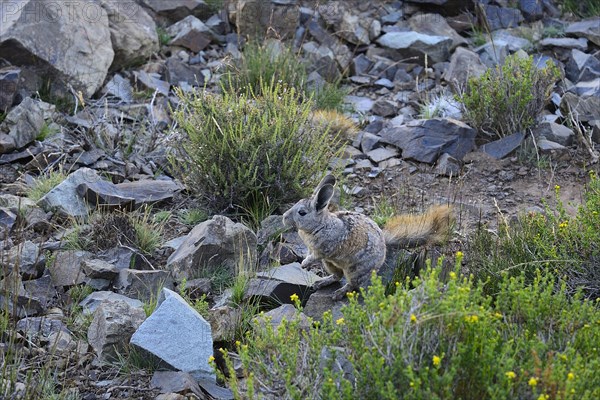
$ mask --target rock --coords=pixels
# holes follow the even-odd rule
[[[180,60],[176,55],[167,59],[165,66],[166,66],[166,71],[165,76],[170,85],[184,87],[188,86],[195,87],[203,87],[205,78],[202,72],[202,68],[199,66],[192,66]]]
[[[0,69],[0,112],[6,114],[11,107],[15,100],[21,74],[21,69],[16,67],[5,67]]]
[[[144,350],[157,357],[171,367],[177,370],[190,373],[196,379],[215,380],[214,372],[209,363],[209,357],[213,355],[213,343],[210,324],[180,296],[176,293],[168,289],[163,289],[160,302],[155,310],[142,324],[132,336],[130,343],[135,346]]]
[[[258,315],[253,319],[253,323],[258,327],[265,328],[268,323],[270,325],[275,333],[280,325],[281,326],[285,319],[288,323],[293,321],[298,320],[298,328],[304,330],[309,330],[312,324],[308,317],[297,309],[294,305],[288,304],[282,304],[282,305],[263,314]]]
[[[214,35],[208,26],[194,16],[190,15],[167,28],[167,32],[172,38],[169,43],[170,45],[183,47],[188,49],[195,53],[197,53],[203,50],[211,43]]]
[[[375,103],[371,98],[356,96],[349,95],[344,97],[344,102],[349,104],[353,109],[355,111],[361,113],[370,113]]]
[[[540,19],[544,16],[544,6],[542,1],[536,0],[519,0],[519,8],[526,20],[530,22]]]
[[[373,113],[382,117],[390,117],[397,114],[397,106],[395,102],[385,99],[379,99],[373,103],[372,111]]]
[[[13,268],[18,267],[19,272],[25,281],[27,280],[39,278],[43,273],[45,265],[46,259],[45,255],[41,252],[37,244],[30,241],[25,241],[14,247],[4,254],[0,253],[0,265],[9,270]]]
[[[587,54],[577,49],[573,49],[570,54],[565,67],[565,75],[570,81],[575,82],[592,80],[600,76],[600,60],[590,54]]]
[[[596,45],[600,47],[600,17],[596,16],[596,17],[589,18],[584,20],[575,22],[567,26],[564,33],[580,37],[585,37]]]
[[[261,225],[257,233],[257,244],[262,247],[274,238],[278,236],[286,230],[285,226],[283,224],[283,217],[280,215],[272,215],[261,221]]]
[[[381,147],[370,151],[366,154],[368,158],[375,163],[379,163],[394,157],[398,155],[398,151],[396,149],[390,148]]]
[[[270,270],[263,272],[257,272],[256,276],[262,278],[281,281],[294,285],[302,285],[310,287],[317,281],[321,279],[319,276],[309,271],[303,269],[298,262],[271,268]]]
[[[553,122],[542,122],[532,130],[535,137],[548,139],[548,140],[559,144],[563,146],[570,146],[573,142],[575,134],[571,129],[563,125],[558,124]]]
[[[449,57],[451,47],[453,42],[452,38],[444,36],[428,35],[412,31],[410,32],[388,32],[381,36],[376,40],[378,44],[391,50],[387,53],[392,59],[398,61],[408,59],[415,57],[420,63],[424,62],[425,56],[427,56],[429,64],[446,61]]]
[[[189,233],[187,238],[175,252],[167,259],[167,269],[173,272],[174,276],[178,279],[188,278],[193,276],[197,276],[200,271],[210,274],[212,272],[225,269],[231,277],[242,264],[250,266],[255,265],[257,260],[257,242],[256,235],[248,228],[242,224],[233,222],[229,218],[218,215],[198,225]]]
[[[339,1],[331,1],[318,7],[318,11],[325,22],[339,37],[355,45],[367,45],[371,43],[371,40],[380,35],[381,29],[380,22],[366,15],[358,15],[343,2]]]
[[[48,350],[58,354],[74,350],[78,346],[68,328],[61,320],[45,317],[27,317],[18,321],[15,328],[26,337],[31,342],[36,343],[40,343],[45,346]]]
[[[51,304],[55,303],[55,299],[58,298],[58,293],[52,281],[52,279],[47,269],[44,274],[39,279],[28,280],[23,282],[23,287],[26,294],[31,298],[35,299],[35,302],[40,306],[41,310],[46,310]]]
[[[82,269],[84,273],[88,278],[97,279],[105,279],[110,281],[117,277],[119,272],[117,268],[112,264],[103,260],[97,259],[88,259],[83,261],[82,265]]]
[[[346,71],[349,69],[353,59],[353,55],[349,48],[338,39],[321,27],[317,21],[312,20],[307,23],[307,28],[311,36],[314,37],[317,42],[329,48],[333,52],[340,71]]]
[[[45,308],[41,301],[25,290],[22,280],[19,274],[11,272],[0,281],[0,305],[1,309],[19,318],[34,316],[42,314],[44,312]]]
[[[600,119],[600,98],[594,96],[584,97],[580,97],[572,93],[566,93],[562,98],[560,105],[560,109],[564,116],[572,112],[578,121],[586,122],[591,120]]]
[[[77,193],[77,187],[82,184],[89,184],[100,181],[101,177],[94,170],[87,168],[80,168],[69,175],[66,179],[51,190],[38,201],[38,205],[47,210],[51,210],[67,217],[86,217],[91,213],[86,203]]]
[[[521,132],[518,132],[486,144],[481,147],[481,150],[492,157],[496,159],[502,159],[510,154],[520,146],[524,139],[525,135]]]
[[[413,16],[408,20],[408,24],[412,30],[423,34],[451,38],[452,42],[450,46],[450,51],[461,45],[467,44],[467,40],[461,36],[447,23],[446,19],[437,14],[429,13],[424,14],[418,14]]]
[[[472,10],[473,6],[470,2],[466,2],[463,0],[410,0],[409,3],[417,3],[428,9],[433,9],[441,14],[446,15],[456,15],[466,10]]]
[[[175,181],[171,180],[153,180],[145,179],[143,180],[114,184],[112,182],[101,180],[93,180],[84,182],[77,186],[77,191],[78,195],[84,198],[90,203],[95,206],[106,206],[109,208],[136,209],[144,205],[150,205],[169,200],[182,189],[181,185]]]
[[[115,97],[122,100],[127,103],[133,102],[133,89],[130,81],[119,74],[115,74],[106,84],[101,92],[110,96]],[[89,165],[92,163],[84,164],[85,165]]]
[[[21,103],[7,114],[4,120],[0,125],[0,154],[24,147],[36,139],[44,123],[44,109],[41,102],[28,97],[24,99]]]
[[[130,3],[113,0],[100,0],[100,3],[107,14],[112,46],[114,53],[114,58],[111,68],[114,70],[140,63],[159,50],[159,42],[155,22],[142,7],[135,3]]]
[[[212,331],[213,341],[218,342],[231,342],[235,337],[237,331],[242,321],[242,314],[243,310],[239,307],[234,307],[227,304],[221,305],[219,304],[209,310],[207,319],[210,323]],[[229,302],[230,301],[221,298],[221,303]]]
[[[128,342],[132,336],[144,321],[146,317],[145,312],[140,308],[134,308],[124,301],[117,301],[115,302],[103,302],[95,311],[87,334],[89,343],[94,350],[99,360],[104,361],[116,361],[120,355],[126,354]]]
[[[481,61],[486,67],[492,68],[498,65],[503,65],[507,56],[509,55],[508,44],[502,45],[497,45],[491,42],[489,42],[478,48],[474,50],[478,53]]]
[[[203,398],[205,397],[196,381],[189,373],[178,371],[155,371],[152,377],[151,384],[151,388],[158,388],[163,393],[174,393],[183,394],[194,393],[199,398]]]
[[[0,26],[0,53],[12,64],[25,67],[31,65],[29,60],[36,60],[35,73],[41,77],[54,77],[51,84],[60,86],[59,89],[66,93],[67,84],[71,84],[76,90],[82,90],[84,97],[90,97],[100,88],[113,61],[114,53],[112,48],[108,17],[98,2],[81,2],[67,3],[48,0],[28,0],[3,4],[3,22]]]
[[[274,34],[269,32],[270,29],[278,38],[285,39],[293,38],[299,21],[299,6],[293,3],[287,4],[277,4],[271,1],[257,0],[236,0],[229,2],[227,8],[229,15],[229,20],[235,24],[238,33],[243,37],[262,37]]]
[[[494,5],[487,4],[483,6],[484,14],[491,32],[499,29],[514,28],[518,27],[519,25],[524,19],[521,13],[518,9],[507,7],[501,7]]]
[[[564,146],[558,143],[549,140],[543,139],[541,139],[537,141],[537,143],[538,149],[543,153],[561,152],[566,150],[568,149]]]
[[[17,215],[10,210],[6,208],[0,207],[0,240],[4,240],[4,234],[8,235],[8,232],[10,232],[15,224],[17,219]]]
[[[435,167],[434,172],[439,175],[455,177],[460,175],[461,167],[460,162],[451,156],[447,153],[443,153],[438,159]]]
[[[319,44],[313,41],[308,41],[302,45],[302,49],[306,58],[310,62],[309,67],[312,71],[317,73],[328,81],[334,81],[340,77],[340,73],[338,69],[338,65],[333,52],[329,47]]]
[[[522,49],[526,50],[532,48],[532,43],[527,39],[517,36],[513,35],[510,30],[499,30],[493,32],[492,35],[493,41],[495,46],[506,46],[510,52],[515,52]]]
[[[145,89],[152,90],[161,94],[165,96],[169,96],[170,85],[169,83],[160,79],[160,75],[157,73],[148,73],[142,70],[138,71],[134,71],[135,82],[137,87],[141,89]]]
[[[144,301],[148,301],[156,298],[157,294],[163,288],[174,288],[173,278],[169,272],[164,270],[141,270],[125,269],[119,271],[118,277],[114,283],[114,287],[117,292],[126,296]]]
[[[600,77],[593,80],[579,82],[568,90],[571,92],[573,92],[579,96],[584,98],[587,97],[592,97],[600,98]]]
[[[117,302],[124,302],[128,304],[133,308],[143,309],[143,303],[139,300],[130,298],[114,292],[110,291],[95,291],[89,295],[78,304],[82,309],[84,313],[89,314],[94,313],[97,308],[101,305],[108,302],[116,303]]]
[[[299,283],[292,283],[280,280],[256,278],[251,278],[248,282],[247,288],[244,294],[243,300],[249,302],[257,302],[254,304],[259,304],[266,307],[272,306],[276,304],[291,303],[290,297],[294,294],[298,295],[303,303],[308,296],[309,290],[307,282]]]
[[[82,269],[82,263],[92,257],[92,254],[88,252],[79,250],[68,250],[64,251],[59,251],[55,253],[55,259],[49,269],[54,285],[58,287],[68,287],[84,283],[86,279]]]
[[[209,5],[204,0],[140,0],[142,2],[158,15],[172,22],[176,22],[181,20],[190,15],[193,15],[199,18],[209,18],[211,10]]]
[[[540,46],[545,47],[559,47],[569,49],[576,49],[584,51],[588,49],[588,43],[587,39],[583,38],[576,39],[570,38],[546,38],[539,42]]]
[[[432,119],[412,121],[403,126],[385,129],[380,132],[383,140],[402,149],[402,158],[407,159],[414,159],[421,162],[434,163],[441,154],[446,153],[459,160],[476,146],[474,141],[477,131],[462,122],[453,119],[436,118]]]
[[[326,287],[325,287],[314,293],[310,296],[303,309],[303,313],[308,317],[316,321],[322,321],[324,311],[331,311],[332,315],[334,321],[342,317],[341,308],[347,303],[347,299],[340,301],[336,301],[332,300],[332,296],[333,292],[341,287],[341,283],[335,283]]]

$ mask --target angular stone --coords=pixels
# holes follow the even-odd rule
[[[188,49],[195,53],[197,53],[203,50],[211,43],[214,35],[208,26],[196,17],[190,15],[167,28],[167,32],[172,38],[169,44],[175,46],[180,46]]]
[[[449,49],[452,50],[459,46],[467,43],[467,40],[461,36],[447,23],[446,19],[436,13],[426,13],[424,14],[419,14],[415,15],[408,20],[408,23],[412,30],[420,33],[434,36],[449,37],[453,41]]]
[[[403,126],[381,130],[380,134],[385,141],[402,149],[402,158],[407,159],[414,159],[421,162],[434,163],[441,154],[447,153],[456,159],[460,160],[475,147],[475,141],[476,131],[462,122],[453,119],[435,118],[433,119],[412,121]]]
[[[114,283],[114,287],[117,292],[131,298],[138,299],[144,301],[148,301],[156,297],[158,292],[163,288],[173,288],[174,284],[173,279],[168,271],[162,270],[141,270],[125,269],[119,271],[118,277]]]
[[[133,308],[143,309],[143,303],[139,300],[130,298],[126,296],[110,291],[95,291],[89,295],[78,304],[82,309],[84,313],[89,314],[94,313],[97,308],[102,304],[108,302],[116,303],[117,302],[124,302],[128,304]]]
[[[40,250],[37,244],[30,241],[25,241],[12,248],[5,254],[0,253],[0,265],[11,269],[17,266],[20,273],[24,280],[40,278],[44,270],[46,259],[45,255]]]
[[[397,149],[380,147],[367,153],[368,158],[375,163],[379,163],[386,160],[398,155]]]
[[[383,99],[379,99],[373,104],[372,111],[373,113],[382,117],[389,117],[393,116],[397,114],[397,106],[395,102],[389,100]]]
[[[65,180],[55,187],[38,201],[38,205],[47,210],[55,211],[64,216],[73,217],[87,217],[90,211],[86,203],[77,193],[77,187],[82,184],[100,181],[101,177],[94,170],[87,168],[80,168],[68,176]]]
[[[43,102],[27,97],[16,107],[9,112],[4,120],[0,125],[0,138],[4,136],[5,140],[0,140],[0,154],[24,147],[36,139],[44,123],[44,111]]]
[[[299,21],[299,6],[296,4],[276,4],[272,1],[254,0],[236,0],[231,2],[227,9],[229,13],[229,20],[235,24],[238,33],[244,37],[263,37],[271,32],[276,32],[277,36],[282,39],[288,39],[293,38]]]
[[[256,277],[281,281],[294,285],[312,286],[316,281],[321,280],[319,276],[302,268],[300,263],[293,263],[272,268],[270,270],[263,272],[257,272]]]
[[[486,153],[492,157],[496,159],[502,159],[510,154],[520,146],[524,139],[525,135],[521,132],[518,132],[486,144],[481,147],[482,151]]]
[[[571,38],[545,38],[538,43],[543,47],[560,47],[570,49],[577,49],[583,51],[587,50],[588,46],[588,41],[584,38],[575,39]]]
[[[284,320],[288,322],[299,320],[298,329],[307,330],[312,326],[312,323],[304,313],[298,311],[294,305],[288,304],[282,304],[282,305],[261,315],[257,316],[253,319],[253,323],[260,327],[265,327],[267,323],[272,326],[273,331],[277,331],[278,327],[282,324]]]
[[[544,6],[542,1],[536,0],[519,0],[519,8],[527,21],[534,21],[540,19],[544,16],[543,11],[544,13]]]
[[[41,278],[24,281],[23,285],[25,292],[31,298],[35,299],[35,301],[41,308],[43,310],[47,309],[58,297],[58,293],[52,281],[52,278],[47,270]]]
[[[353,55],[349,48],[319,25],[318,21],[312,20],[307,24],[307,28],[312,37],[314,37],[320,44],[325,46],[332,51],[338,64],[340,71],[346,71],[349,69],[353,59]]]
[[[209,363],[209,357],[213,355],[213,343],[210,324],[180,296],[171,290],[163,289],[160,302],[154,311],[135,332],[132,337],[130,343],[154,355],[174,369],[190,373],[196,379],[206,379],[214,381],[215,377],[213,370]]]
[[[68,3],[49,0],[27,0],[16,2],[3,2],[2,22],[0,26],[0,54],[14,65],[30,66],[30,60],[36,60],[35,72],[44,77],[53,76],[52,83],[65,91],[70,83],[76,90],[82,90],[84,97],[90,97],[99,89],[105,78],[114,57],[110,34],[108,17],[98,2],[78,2]]]
[[[0,206],[0,240],[4,239],[2,234],[6,232],[6,236],[11,231],[17,219],[17,215],[9,209]]]
[[[108,19],[111,41],[114,52],[114,59],[111,67],[113,70],[139,63],[148,58],[159,50],[159,41],[155,22],[141,6],[134,2],[125,2],[117,0],[100,0],[102,7],[106,12]]]
[[[542,153],[561,152],[566,150],[567,148],[564,146],[558,143],[549,140],[543,139],[542,139],[537,142],[537,145],[539,149]]]
[[[112,280],[117,276],[119,272],[117,268],[112,264],[108,262],[98,259],[89,259],[83,261],[82,266],[84,274],[89,278],[102,279]]]
[[[210,15],[211,9],[205,1],[201,0],[141,0],[141,2],[148,6],[153,11],[162,17],[167,18],[169,21],[174,22],[179,21],[190,15],[193,15],[199,18],[208,18]]]
[[[69,250],[65,251],[60,251],[55,253],[55,260],[49,268],[51,276],[56,287],[68,287],[84,283],[85,281],[85,275],[82,270],[82,263],[86,260],[92,258],[92,253],[78,250]]]
[[[263,306],[271,306],[276,304],[291,303],[290,296],[295,294],[300,297],[301,302],[305,302],[308,297],[310,290],[306,283],[291,283],[278,280],[258,278],[252,278],[248,281],[248,285],[243,297],[244,301],[254,301]]]
[[[443,153],[438,159],[435,167],[434,172],[439,175],[456,177],[460,174],[461,168],[460,162],[451,156],[447,153]]]
[[[376,40],[378,44],[392,50],[389,54],[392,59],[397,60],[403,60],[408,58],[415,57],[423,64],[426,55],[430,64],[446,61],[450,54],[450,48],[453,42],[451,37],[429,35],[411,31],[412,32],[387,32]]]
[[[142,70],[138,71],[134,71],[135,81],[136,85],[142,89],[147,89],[155,91],[165,96],[169,96],[170,85],[169,83],[160,79],[160,75],[156,73],[148,73]]]
[[[189,278],[193,276],[197,276],[200,271],[208,272],[219,269],[224,269],[232,276],[236,270],[243,262],[247,265],[254,265],[257,259],[256,236],[250,229],[240,223],[235,223],[227,217],[216,215],[212,219],[199,224],[189,233],[187,238],[175,252],[167,259],[167,267],[177,279]]]
[[[534,128],[533,133],[536,137],[543,137],[548,140],[553,142],[558,143],[563,146],[570,146],[573,142],[575,134],[573,130],[563,125],[552,122],[541,122],[538,126]]]
[[[144,321],[146,317],[144,309],[131,307],[127,302],[121,301],[115,302],[105,302],[100,305],[93,314],[93,318],[88,330],[88,340],[100,361],[117,361],[119,355],[126,354],[128,342],[132,336]]]
[[[19,81],[21,73],[21,69],[16,67],[5,67],[0,69],[0,112],[5,113],[10,109],[15,99],[15,97],[19,85]]]
[[[301,46],[306,57],[310,62],[310,69],[317,73],[329,81],[333,81],[339,77],[340,73],[338,69],[338,65],[335,59],[335,56],[332,50],[326,46],[317,43],[313,41],[308,41]]]
[[[517,36],[513,35],[510,30],[499,30],[493,32],[492,35],[493,41],[495,46],[507,46],[510,52],[515,52],[521,49],[528,49],[533,45],[530,41],[524,38]]]
[[[422,4],[428,9],[433,8],[441,14],[444,15],[456,15],[464,11],[473,10],[473,4],[470,2],[466,2],[463,0],[410,0],[410,3],[415,3]]]
[[[34,316],[42,314],[44,312],[45,308],[41,301],[33,295],[25,291],[21,276],[12,272],[5,276],[3,280],[0,280],[0,308],[11,314],[20,318]]]
[[[575,22],[569,25],[565,30],[566,33],[572,35],[581,37],[582,36],[586,38],[595,44],[595,45],[600,46],[600,17],[596,16],[585,20]]]
[[[324,311],[331,311],[333,320],[336,320],[343,317],[340,309],[348,302],[346,298],[341,301],[336,301],[332,300],[332,296],[333,292],[341,287],[341,283],[335,283],[326,287],[325,287],[314,293],[310,297],[303,308],[303,312],[306,316],[311,318],[316,321],[322,321]]]
[[[318,7],[319,12],[327,25],[331,26],[331,30],[335,32],[341,38],[355,45],[366,45],[370,44],[371,40],[379,35],[381,31],[380,23],[372,18],[363,14],[359,15],[355,10],[347,6],[345,2],[337,1],[332,1]]]
[[[593,97],[600,98],[600,78],[597,78],[593,80],[579,82],[574,86],[568,89],[572,92],[583,98],[589,97]]]
[[[199,398],[203,398],[204,396],[197,382],[189,373],[178,371],[155,371],[152,377],[151,384],[151,388],[158,388],[163,393],[174,393],[183,394],[194,393]]]
[[[167,80],[171,85],[184,87],[188,86],[195,87],[200,87],[204,85],[204,77],[201,66],[194,66],[182,61],[179,57],[174,56],[167,59],[166,64],[166,71],[165,76]]]
[[[518,9],[507,7],[502,7],[487,4],[483,6],[488,25],[491,31],[494,31],[499,29],[514,28],[518,26],[524,19],[521,13]]]
[[[591,120],[600,119],[600,98],[594,96],[584,97],[580,97],[572,93],[566,93],[562,98],[560,105],[561,112],[565,115],[569,115],[571,111],[578,121],[586,122]]]
[[[372,99],[365,97],[349,95],[345,97],[344,102],[352,106],[355,111],[362,113],[369,113],[372,109],[375,102]]]
[[[600,76],[600,60],[592,55],[588,54],[576,49],[573,49],[570,54],[565,67],[565,76],[573,82],[592,80]]]

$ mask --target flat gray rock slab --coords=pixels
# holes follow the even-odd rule
[[[77,187],[83,184],[90,185],[103,179],[95,171],[89,168],[81,168],[70,174],[65,180],[55,187],[37,202],[42,208],[52,210],[60,214],[65,216],[82,218],[87,217],[90,213],[89,207],[82,197],[77,192]]]
[[[152,314],[144,322],[131,337],[131,344],[143,349],[157,357],[176,370],[187,372],[197,380],[201,379],[216,380],[213,369],[209,364],[209,357],[213,355],[213,342],[210,324],[180,296],[176,293],[168,289],[163,289],[162,294],[163,299]]]
[[[321,279],[319,276],[309,271],[303,269],[298,262],[289,264],[273,268],[264,272],[259,272],[255,275],[259,277],[282,281],[292,284],[299,285],[312,286],[317,281]]]
[[[521,131],[489,143],[483,145],[481,149],[486,153],[496,159],[501,159],[507,156],[519,147],[523,141],[524,135]]]
[[[128,304],[133,308],[143,308],[143,303],[139,300],[130,298],[126,296],[116,293],[109,291],[97,291],[92,293],[79,303],[82,308],[84,313],[88,314],[92,313],[102,304],[106,302],[124,302]]]

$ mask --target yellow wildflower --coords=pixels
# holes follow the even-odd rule
[[[456,279],[457,276],[455,272],[453,271],[452,270],[449,274],[450,278],[452,279]]]
[[[416,323],[417,321],[417,317],[413,314],[410,315],[410,320],[412,323]]]
[[[533,377],[529,379],[528,384],[529,386],[534,387],[537,385],[538,381],[535,377]]]
[[[575,378],[575,374],[573,372],[569,372],[567,376],[567,379],[570,380],[574,380]]]
[[[506,377],[509,379],[514,379],[516,377],[516,373],[512,371],[509,371],[505,373]]]
[[[549,395],[545,394],[540,394],[540,395],[537,400],[547,400],[549,399]]]
[[[435,355],[434,354],[432,361],[434,366],[438,367],[439,366],[441,362],[441,358],[439,356]]]
[[[463,258],[464,255],[462,251],[457,251],[455,255],[457,259],[458,258]]]
[[[340,318],[335,321],[336,323],[336,325],[343,325],[345,322],[343,317],[341,318]]]
[[[296,302],[299,300],[299,296],[295,293],[290,296],[291,301],[295,303]]]
[[[208,361],[209,363],[214,362],[215,358],[212,354],[210,357],[209,355]]]

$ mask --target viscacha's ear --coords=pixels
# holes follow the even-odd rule
[[[327,207],[334,193],[334,186],[330,184],[326,184],[324,185],[319,185],[319,190],[313,200],[313,204],[316,211],[320,211]]]
[[[318,193],[323,186],[328,185],[334,186],[336,183],[336,178],[332,175],[329,174],[322,178],[322,179],[315,189],[312,195],[316,197]]]

